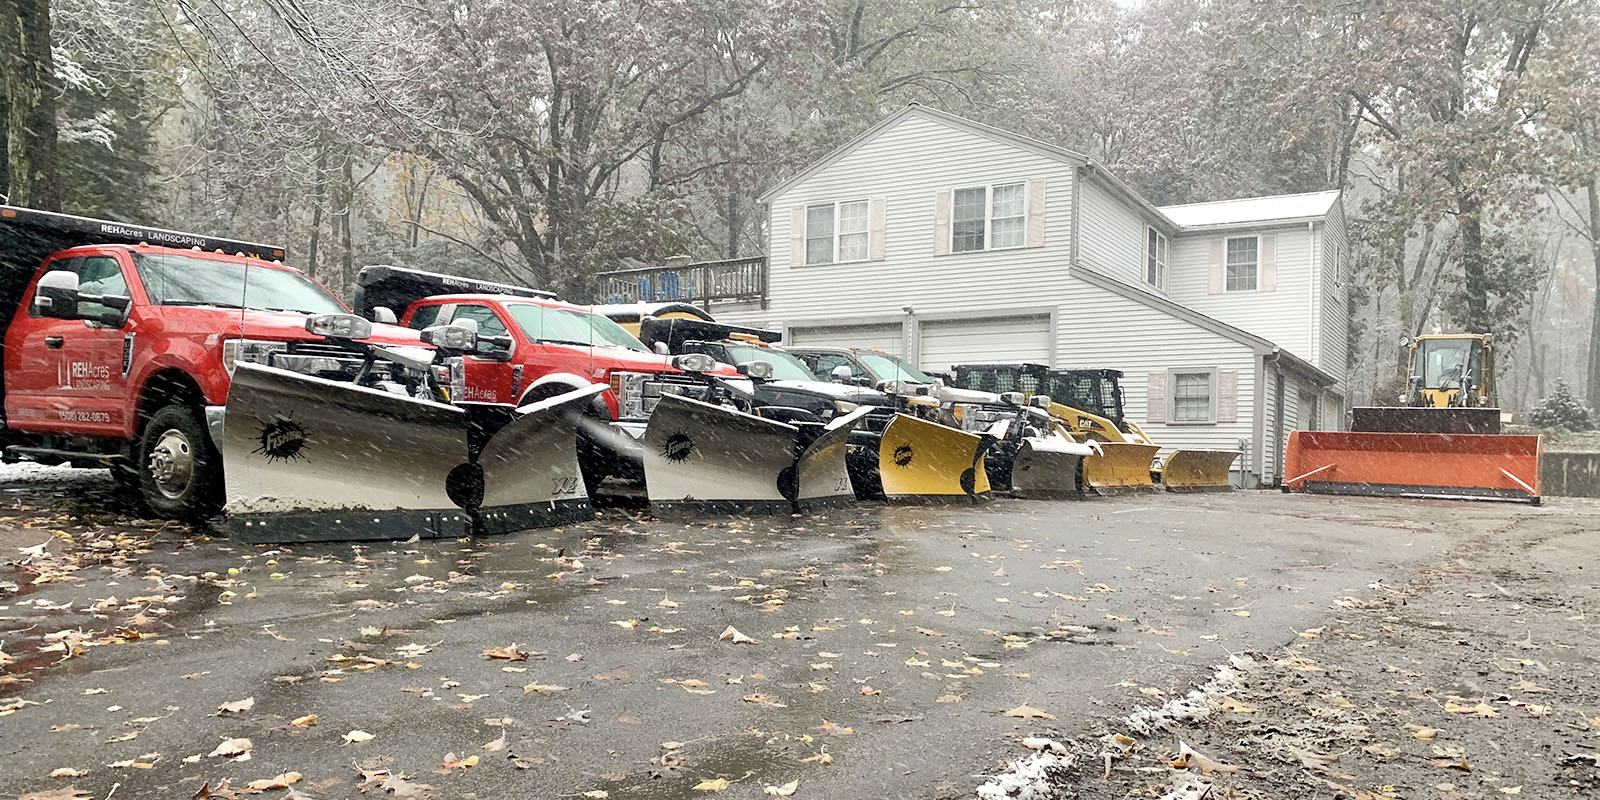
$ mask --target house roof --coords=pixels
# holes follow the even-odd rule
[[[1167,206],[1163,206],[1158,209],[1180,227],[1188,228],[1297,220],[1322,217],[1338,202],[1340,195],[1338,189],[1306,193],[1245,198]]]

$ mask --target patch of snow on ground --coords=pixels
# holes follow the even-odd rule
[[[1058,796],[1059,783],[1056,776],[1066,772],[1073,764],[1072,755],[1065,756],[1050,752],[1041,752],[1009,763],[1005,771],[992,777],[977,788],[977,797],[981,800],[1050,800]]]
[[[1158,707],[1139,706],[1123,720],[1130,730],[1142,735],[1149,735],[1168,726],[1175,721],[1190,722],[1203,719],[1212,713],[1216,701],[1241,685],[1245,674],[1258,664],[1253,656],[1246,654],[1231,656],[1228,664],[1218,665],[1214,675],[1210,680],[1191,690],[1184,697],[1175,698]]]

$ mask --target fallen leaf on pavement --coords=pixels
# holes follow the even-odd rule
[[[712,779],[704,779],[691,788],[698,791],[719,792],[726,790],[730,785],[728,780],[719,777]]]
[[[234,713],[241,713],[253,708],[254,702],[253,696],[241,700],[224,703],[217,707],[219,714]]]
[[[1214,760],[1196,751],[1180,739],[1180,749],[1178,757],[1171,764],[1174,768],[1185,769],[1192,767],[1199,768],[1204,776],[1216,773],[1228,774],[1240,771],[1241,767]]]
[[[1021,742],[1023,746],[1029,749],[1042,752],[1046,751],[1064,756],[1068,754],[1066,747],[1052,739],[1041,737],[1025,737]]]
[[[814,762],[824,765],[830,765],[834,762],[832,755],[824,751],[815,755],[800,760],[805,763]]]
[[[86,770],[80,770],[72,768],[58,768],[49,773],[49,777],[55,778],[70,777],[81,777],[88,774]]]
[[[815,729],[821,730],[831,735],[841,736],[846,735],[852,735],[854,731],[852,727],[840,725],[824,718],[822,724]]]
[[[1443,708],[1445,712],[1482,717],[1496,717],[1500,716],[1498,712],[1486,703],[1481,701],[1471,706],[1462,705],[1458,698],[1447,699]]]
[[[506,742],[506,733],[502,729],[502,734],[496,739],[482,745],[480,749],[487,751],[496,752],[504,749]]]
[[[1223,697],[1217,701],[1217,707],[1228,712],[1245,714],[1250,713],[1255,713],[1258,709],[1254,706],[1250,705],[1230,697]]]
[[[374,735],[362,730],[353,730],[343,735],[342,739],[345,744],[358,743],[369,741],[374,738]]]
[[[454,753],[448,753],[441,765],[446,769],[466,769],[479,764],[479,756],[475,754],[467,757],[458,759]]]
[[[730,640],[735,644],[757,644],[757,640],[742,633],[730,625],[718,636],[718,641]]]
[[[764,786],[764,795],[772,797],[788,797],[794,794],[797,789],[800,781],[796,779],[780,786],[768,785]]]
[[[90,793],[77,789],[74,785],[63,788],[26,794],[21,796],[18,800],[76,800],[91,797]]]
[[[1057,720],[1058,718],[1054,715],[1037,708],[1024,704],[1004,712],[1004,716],[1009,717],[1020,718],[1026,720],[1041,719]]]
[[[1412,733],[1413,738],[1424,740],[1429,740],[1437,738],[1439,731],[1435,728],[1414,724],[1408,724],[1404,727]]]
[[[223,741],[212,751],[208,755],[212,757],[222,757],[237,758],[247,754],[254,747],[248,738],[230,738]]]
[[[529,654],[520,650],[515,644],[504,646],[496,647],[485,650],[482,653],[483,657],[489,659],[497,659],[511,661],[522,661],[527,659]]]
[[[252,781],[246,786],[250,789],[256,791],[264,791],[284,789],[301,781],[303,777],[300,772],[286,772],[272,778]]]
[[[314,714],[310,714],[294,719],[291,724],[298,727],[308,727],[316,724],[319,715]]]
[[[568,687],[533,682],[525,685],[523,688],[525,693],[537,692],[543,694],[548,694],[556,692],[567,691]]]

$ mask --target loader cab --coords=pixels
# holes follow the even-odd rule
[[[1409,377],[1405,405],[1437,407],[1478,407],[1494,405],[1492,378],[1493,368],[1493,335],[1460,334],[1421,336],[1409,342]]]
[[[1067,369],[1050,371],[1045,383],[1046,391],[1056,402],[1106,418],[1122,429],[1124,420],[1123,395],[1120,385],[1122,371],[1111,369]]]

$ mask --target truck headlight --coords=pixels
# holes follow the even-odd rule
[[[287,352],[287,342],[244,339],[228,339],[223,341],[222,360],[226,371],[231,375],[239,361],[262,364],[270,364],[272,353]]]
[[[672,361],[672,366],[685,372],[700,373],[711,371],[716,367],[716,362],[711,356],[700,353],[690,353],[675,357]]]
[[[372,323],[361,317],[349,314],[323,314],[307,318],[305,328],[308,332],[327,338],[352,339],[366,339],[372,335]]]
[[[833,404],[836,412],[842,414],[851,412],[858,408],[860,404],[845,400],[836,400]]]
[[[759,361],[750,361],[738,366],[738,370],[746,376],[752,379],[770,379],[773,373],[773,368],[771,362]]]

